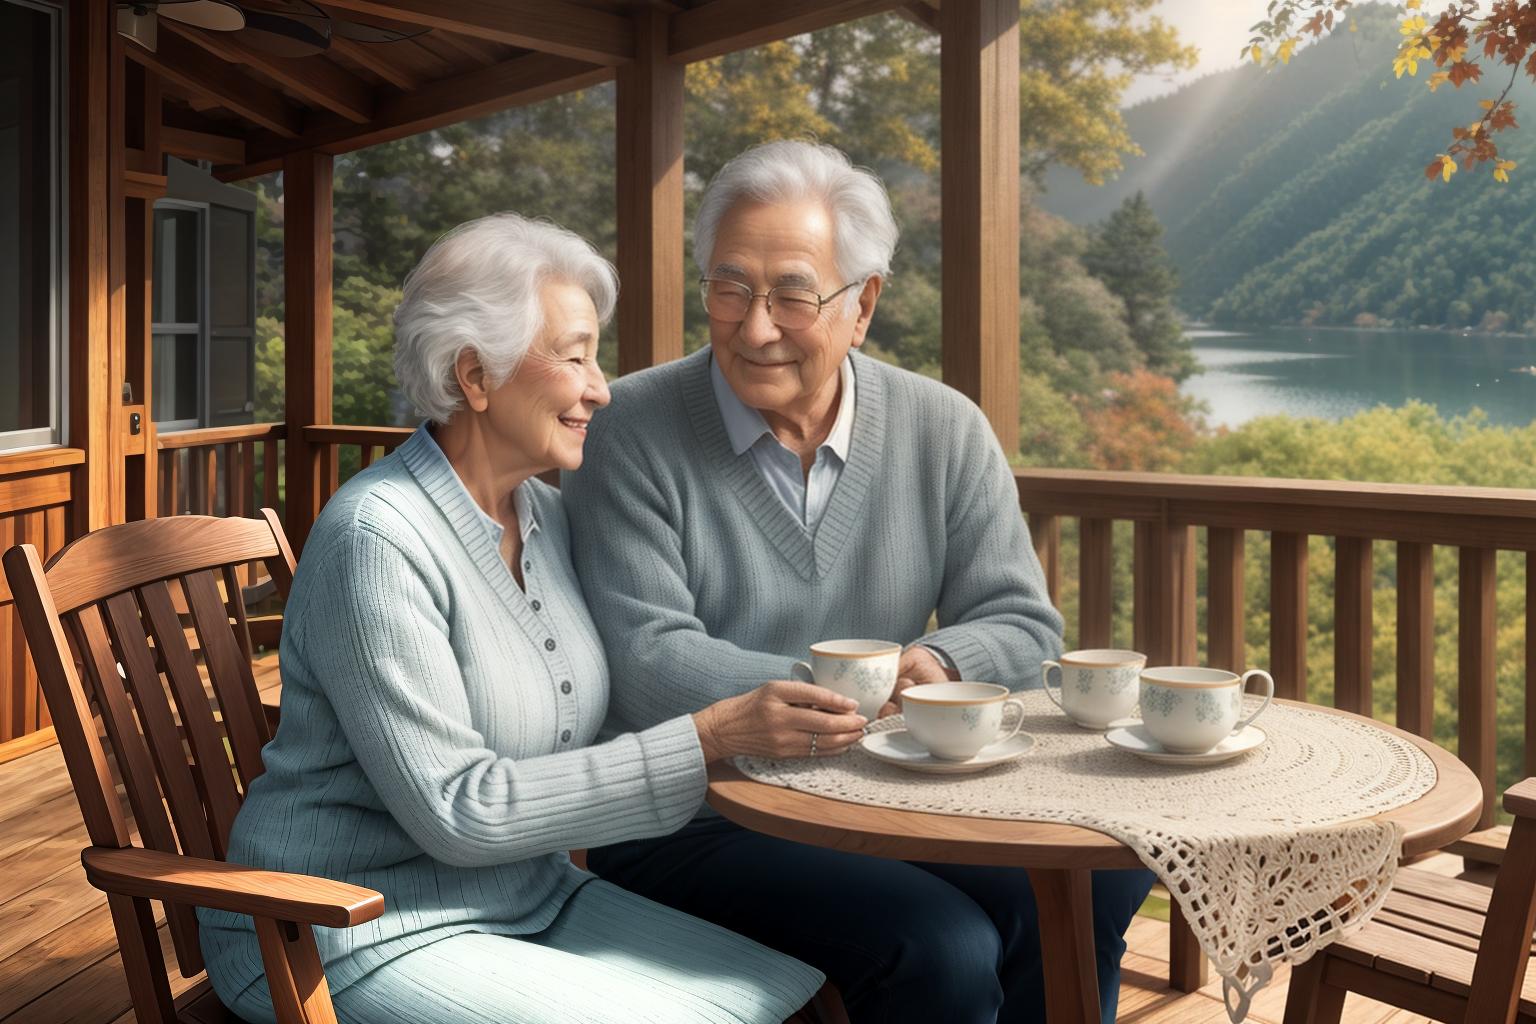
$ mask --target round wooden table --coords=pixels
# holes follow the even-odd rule
[[[844,851],[903,860],[1018,867],[1027,871],[1037,899],[1049,1023],[1054,1024],[1098,1024],[1100,1015],[1091,920],[1090,871],[1094,869],[1131,869],[1143,867],[1136,854],[1111,836],[1079,826],[943,815],[849,803],[754,781],[726,761],[709,767],[708,803],[728,819],[767,835]],[[1481,782],[1462,762],[1430,741],[1374,721],[1375,726],[1416,743],[1434,762],[1439,777],[1432,789],[1415,801],[1377,817],[1403,825],[1405,858],[1432,851],[1462,837],[1476,825],[1485,795]],[[1351,713],[1299,703],[1305,708],[1343,715]]]

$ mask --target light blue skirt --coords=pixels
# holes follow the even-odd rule
[[[734,933],[646,899],[596,878],[571,895],[551,926],[539,933],[514,937],[474,932],[458,933],[393,959],[334,996],[340,1024],[679,1024],[777,1024],[806,1003],[825,978],[818,970]],[[268,989],[263,983],[249,987],[232,1010],[250,1022],[274,1020]]]

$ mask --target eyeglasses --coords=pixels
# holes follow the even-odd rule
[[[700,280],[701,296],[706,313],[713,319],[730,323],[744,321],[752,302],[759,297],[765,298],[767,314],[774,324],[787,330],[801,330],[813,326],[820,316],[822,309],[836,298],[862,282],[851,282],[826,297],[804,287],[777,286],[764,293],[754,293],[748,285],[738,281],[707,277]]]

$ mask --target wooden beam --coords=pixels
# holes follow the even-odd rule
[[[210,97],[223,107],[254,123],[288,138],[298,138],[302,128],[300,112],[293,108],[279,91],[260,84],[230,64],[213,56],[196,45],[171,32],[159,35],[157,52],[152,53],[135,43],[126,43],[125,55],[165,79],[179,84],[195,93]]]
[[[617,66],[634,58],[635,40],[629,19],[559,0],[454,0],[453,4],[435,0],[325,0],[330,8],[387,18],[409,24],[435,28],[595,64]]]
[[[669,47],[670,60],[682,63],[704,60],[890,10],[901,5],[900,0],[784,0],[767,4],[759,0],[714,0],[672,17]]]
[[[164,26],[220,60],[249,67],[261,73],[302,98],[312,106],[328,110],[357,123],[367,122],[372,116],[374,103],[373,91],[364,81],[322,56],[299,59],[279,57],[253,49],[240,41],[238,33],[205,32],[167,18],[163,21]]]
[[[246,146],[244,140],[227,136],[167,126],[161,128],[161,141],[164,153],[189,160],[207,160],[215,164],[241,164],[245,162]]]
[[[109,278],[110,165],[108,119],[112,108],[111,79],[112,9],[105,4],[85,4],[73,11],[69,21],[68,216],[68,365],[69,411],[67,444],[86,453],[72,489],[71,526],[75,535],[109,524],[108,492],[111,481],[107,456],[110,432],[117,425],[109,419],[109,341],[110,319]]]
[[[237,180],[276,170],[285,154],[310,150],[338,154],[405,137],[516,106],[528,104],[611,79],[615,70],[542,54],[531,54],[430,84],[413,93],[396,94],[380,100],[372,122],[359,126],[333,115],[318,115],[315,126],[295,143],[269,139],[248,143],[248,165],[220,170],[221,180]]]
[[[667,61],[667,16],[655,9],[635,14],[636,60],[618,69],[616,127],[619,160],[615,177],[619,275],[624,284],[619,296],[617,316],[619,375],[683,356],[684,236],[683,129],[685,68]]]
[[[1018,451],[1020,434],[1019,409],[1019,53],[1017,0],[949,0],[942,9],[941,71],[942,209],[942,378],[976,402],[988,418],[1006,454]]]
[[[940,17],[937,9],[925,3],[915,1],[904,4],[896,13],[915,24],[935,32],[940,32]]]
[[[391,57],[390,47],[358,42],[334,35],[329,46],[332,51],[349,59],[377,75],[385,81],[402,90],[409,91],[419,88],[424,81]]]
[[[299,552],[325,498],[320,455],[324,447],[310,444],[304,437],[304,427],[332,421],[332,361],[333,157],[312,151],[289,154],[283,161],[284,207],[286,489],[286,532],[295,552]]]

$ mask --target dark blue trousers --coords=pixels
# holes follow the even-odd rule
[[[589,851],[589,866],[601,877],[653,900],[729,928],[822,970],[839,989],[853,1024],[912,1022],[919,1024],[1044,1024],[1044,988],[1036,903],[1027,874],[1021,869],[904,862],[825,849],[757,834],[717,817],[699,819],[670,836],[624,843]],[[1153,883],[1150,871],[1093,871],[1093,926],[1103,1023],[1115,1020],[1124,934]]]

